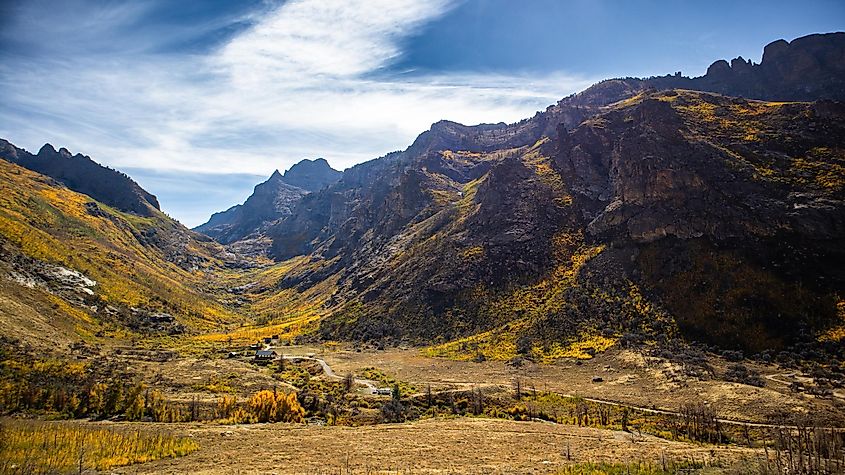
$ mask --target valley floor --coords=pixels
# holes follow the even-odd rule
[[[758,387],[721,379],[728,362],[714,357],[709,362],[717,375],[705,380],[686,375],[680,367],[666,360],[649,357],[631,350],[612,349],[589,360],[561,360],[552,364],[525,363],[518,367],[499,361],[458,361],[424,356],[418,349],[399,349],[354,351],[337,349],[327,350],[321,347],[284,346],[275,348],[277,352],[288,356],[314,354],[325,361],[339,378],[349,373],[358,376],[371,367],[415,387],[418,394],[425,391],[462,390],[493,386],[506,390],[519,381],[523,391],[551,391],[556,393],[618,403],[632,407],[676,411],[684,404],[697,401],[712,405],[720,418],[757,423],[766,423],[789,414],[809,414],[826,421],[826,426],[845,427],[845,395],[837,390],[831,397],[821,398],[791,390],[790,382],[805,380],[800,374],[774,365],[743,362],[761,373],[765,386]],[[164,391],[170,400],[215,402],[221,394],[202,390],[209,382],[226,378],[235,394],[244,397],[258,390],[275,387],[287,391],[293,387],[271,377],[271,370],[248,363],[249,359],[178,358],[165,362],[134,361],[130,364],[148,376],[147,383]],[[597,376],[602,382],[593,382]]]
[[[473,418],[444,418],[397,424],[357,427],[342,427],[278,424],[262,424],[233,426],[206,424],[175,424],[171,425],[174,435],[188,435],[199,443],[200,450],[181,458],[161,460],[112,470],[117,473],[182,473],[215,474],[285,473],[306,474],[329,473],[428,473],[512,474],[555,473],[574,463],[603,461],[614,462],[645,461],[660,465],[664,459],[669,464],[695,460],[700,463],[730,465],[747,458],[752,459],[759,455],[750,449],[719,447],[668,441],[644,434],[634,436],[624,432],[546,423]]]
[[[697,403],[712,408],[722,424],[741,434],[746,424],[782,424],[791,415],[807,414],[826,427],[845,427],[845,402],[839,392],[821,398],[791,389],[790,382],[808,380],[799,373],[775,366],[748,361],[742,362],[760,373],[763,387],[724,381],[725,367],[730,363],[717,356],[709,356],[711,375],[704,378],[689,375],[674,363],[631,350],[614,348],[587,360],[562,359],[551,364],[459,361],[429,357],[417,348],[379,349],[327,346],[280,346],[273,348],[284,357],[286,371],[280,371],[280,360],[262,367],[253,363],[249,352],[230,358],[224,357],[230,349],[222,347],[199,357],[160,350],[121,351],[109,357],[122,360],[144,379],[146,387],[160,391],[169,402],[201,405],[208,414],[224,396],[243,401],[262,389],[295,391],[297,382],[289,377],[308,370],[317,383],[339,385],[344,376],[352,374],[355,388],[341,397],[367,418],[345,418],[346,425],[322,426],[323,418],[311,418],[309,424],[225,424],[208,420],[202,423],[94,422],[65,421],[54,424],[83,424],[91,428],[114,428],[130,431],[162,433],[196,442],[197,450],[182,457],[112,468],[110,473],[191,473],[214,474],[281,473],[304,474],[331,473],[487,473],[606,473],[585,471],[567,472],[568,467],[583,463],[648,463],[657,468],[692,462],[717,467],[690,474],[751,473],[745,464],[758,464],[765,456],[759,443],[745,446],[739,434],[732,445],[687,442],[643,419],[663,410],[674,415],[684,404]],[[401,388],[402,397],[424,407],[429,387],[434,396],[462,392],[458,397],[471,401],[476,390],[491,402],[500,401],[503,419],[470,416],[446,416],[448,410],[408,422],[373,424],[392,396],[371,394],[374,387],[391,387],[396,382]],[[636,409],[629,431],[619,431],[617,423],[575,425],[571,411],[584,400]],[[507,411],[515,405],[543,404],[543,393],[584,398],[560,402],[560,424],[536,419],[532,422],[512,420]],[[512,397],[518,380],[522,397],[519,404]],[[149,360],[158,354],[170,356],[160,361]],[[663,472],[656,470],[635,473],[655,475]]]
[[[431,383],[432,390],[447,389],[466,389],[486,385],[513,386],[518,379],[525,390],[550,391],[563,394],[623,403],[630,406],[675,411],[683,404],[695,401],[705,402],[715,408],[720,418],[763,423],[783,413],[821,415],[832,426],[845,426],[845,393],[835,392],[830,398],[820,398],[791,390],[788,383],[802,379],[800,374],[772,365],[744,362],[762,374],[765,387],[759,387],[727,381],[721,378],[728,363],[720,358],[711,358],[708,362],[716,372],[715,378],[703,379],[687,376],[679,366],[663,359],[649,357],[631,350],[612,349],[589,360],[562,359],[552,364],[526,363],[518,368],[499,361],[471,362],[424,357],[415,349],[383,351],[341,351],[327,352],[321,355],[338,374],[359,373],[364,367],[376,367],[400,380],[412,382],[421,390]],[[602,382],[593,382],[594,377],[600,377]]]

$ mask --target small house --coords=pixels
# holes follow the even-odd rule
[[[255,352],[254,360],[258,363],[263,364],[269,363],[271,361],[276,358],[277,354],[275,351],[269,350],[259,350]]]

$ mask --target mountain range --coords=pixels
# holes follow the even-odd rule
[[[432,346],[431,353],[509,359],[514,357],[555,358],[576,343],[593,352],[608,344],[669,344],[679,338],[762,355],[799,347],[821,354],[835,353],[845,332],[845,62],[845,33],[830,33],[768,44],[759,65],[740,58],[713,63],[702,78],[667,77],[607,79],[520,122],[469,126],[447,121],[436,122],[407,148],[338,172],[321,159],[301,162],[282,175],[277,171],[243,203],[215,215],[193,232],[160,213],[156,199],[123,174],[98,165],[87,157],[46,146],[35,156],[2,141],[0,147],[6,188],[17,191],[6,198],[0,218],[5,273],[44,291],[32,303],[33,314],[55,296],[92,321],[91,328],[165,313],[183,325],[179,332],[199,332],[217,322],[240,322],[256,316],[262,324],[282,324],[305,315],[301,338],[401,341]],[[26,267],[60,266],[103,284],[82,300],[63,296],[56,283]],[[120,294],[120,279],[135,283],[132,292]],[[55,242],[64,242],[61,253],[47,251]],[[105,302],[119,302],[107,318]],[[160,331],[133,323],[132,331]],[[256,259],[255,248],[275,262]]]

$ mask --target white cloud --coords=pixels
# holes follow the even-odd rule
[[[282,80],[312,83],[340,77],[356,77],[382,67],[400,54],[396,40],[408,35],[425,22],[442,14],[449,6],[445,0],[433,0],[422,2],[415,0],[295,0],[287,3],[261,21],[253,28],[224,47],[216,59],[231,74],[233,81],[251,84],[253,80]]]
[[[207,56],[140,53],[129,57],[113,54],[0,65],[0,85],[6,98],[0,109],[5,117],[0,134],[33,149],[46,140],[87,154],[112,166],[215,173],[252,173],[266,175],[276,168],[284,169],[303,158],[323,156],[338,169],[403,148],[432,123],[443,118],[466,123],[516,121],[593,82],[563,74],[545,76],[468,74],[438,76],[389,74],[386,70],[402,54],[400,42],[451,7],[446,1],[388,0],[296,0],[283,3]],[[116,16],[126,22],[126,11]]]

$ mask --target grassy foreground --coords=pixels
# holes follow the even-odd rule
[[[200,448],[195,441],[185,438],[177,438],[157,432],[117,428],[97,427],[90,424],[82,424],[0,419],[0,474],[80,473],[88,469],[105,470],[118,466],[140,463],[168,457],[178,457],[188,454]]]

